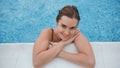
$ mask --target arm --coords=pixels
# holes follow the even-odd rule
[[[40,68],[47,63],[56,57],[63,48],[65,46],[62,44],[61,43],[60,41],[58,44],[55,45],[58,45],[50,49],[48,49],[49,41],[50,38],[49,33],[50,33],[49,30],[44,30],[41,34],[37,41],[35,42],[33,52],[33,64],[35,68]]]
[[[61,57],[65,59],[73,62],[77,64],[79,64],[83,66],[89,67],[90,68],[94,68],[95,62],[95,58],[90,44],[87,40],[82,34],[81,32],[80,34],[74,41],[74,43],[77,48],[79,52],[79,54],[74,54],[63,51],[61,51],[61,54],[60,52],[59,57]]]

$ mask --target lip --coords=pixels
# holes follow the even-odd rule
[[[68,38],[68,35],[66,35],[62,34],[62,35],[64,38]]]

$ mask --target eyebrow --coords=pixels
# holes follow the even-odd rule
[[[73,27],[69,27],[72,28],[76,28],[76,26],[71,26]],[[66,25],[62,23],[62,25],[65,25],[66,27]]]

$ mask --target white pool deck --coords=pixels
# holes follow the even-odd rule
[[[0,43],[0,68],[33,68],[32,61],[32,51],[34,43]],[[96,59],[96,63],[95,68],[120,68],[120,42],[90,42],[92,46],[95,56]],[[55,59],[44,67],[45,68],[82,68],[82,67],[72,63],[68,61],[64,60],[60,58],[57,58]],[[72,45],[74,44],[71,44],[67,46],[64,50],[70,52],[76,53],[76,50],[74,46]]]

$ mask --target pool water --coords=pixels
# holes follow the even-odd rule
[[[64,0],[58,0],[60,1],[54,0],[14,0],[0,0],[0,43],[8,43],[27,42],[34,42],[37,38],[42,30],[46,28],[53,28],[57,27],[56,24],[56,17],[58,13],[58,12],[63,6],[68,5],[75,5],[78,9],[81,17],[81,21],[79,23],[78,27],[80,30],[86,37],[89,41],[94,42],[119,42],[120,40],[120,1],[118,0],[68,0],[70,1]]]

